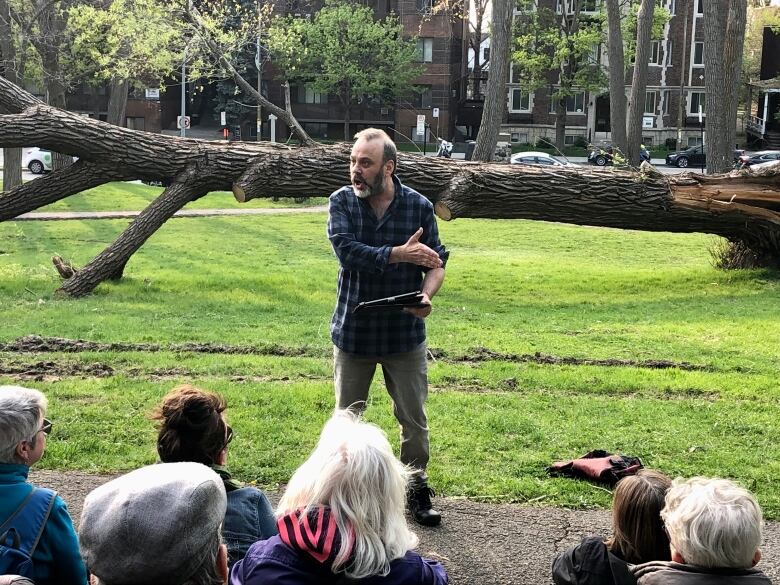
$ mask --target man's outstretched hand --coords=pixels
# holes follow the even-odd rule
[[[443,266],[442,260],[434,250],[419,241],[423,233],[423,229],[421,226],[409,239],[405,244],[393,248],[391,252],[390,259],[390,263],[397,263],[406,262],[422,266],[430,269],[439,268]]]

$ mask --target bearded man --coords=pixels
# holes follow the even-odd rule
[[[407,493],[407,505],[416,522],[429,526],[439,525],[442,516],[432,506],[426,470],[429,458],[428,419],[424,407],[428,392],[425,319],[432,311],[431,300],[443,283],[449,253],[440,242],[432,203],[419,193],[403,185],[396,176],[397,154],[395,144],[383,130],[368,128],[356,134],[350,160],[350,184],[333,193],[329,200],[328,236],[340,264],[337,302],[331,325],[331,334],[334,345],[334,379],[337,407],[361,411],[365,408],[372,379],[377,365],[381,365],[387,389],[393,401],[395,415],[401,427],[401,461],[415,471]],[[358,303],[418,291],[423,292],[420,306],[394,310],[352,312]]]

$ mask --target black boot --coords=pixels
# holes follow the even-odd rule
[[[431,497],[435,495],[432,489],[428,487],[427,482],[418,480],[410,484],[407,494],[407,505],[410,512],[415,521],[420,524],[426,526],[436,526],[440,524],[441,520],[441,514],[432,507]]]

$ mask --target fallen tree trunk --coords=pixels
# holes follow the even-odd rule
[[[325,195],[347,183],[350,147],[341,145],[292,149],[280,144],[202,141],[140,132],[111,125],[47,106],[0,77],[0,108],[13,113],[0,116],[0,147],[38,145],[79,157],[75,164],[0,195],[0,222],[108,181],[139,179],[170,185],[110,246],[61,285],[60,293],[75,296],[88,294],[103,280],[120,277],[131,255],[184,204],[213,190],[231,190],[240,202],[259,197],[301,197]],[[399,174],[404,182],[433,200],[437,214],[446,221],[458,218],[529,219],[639,230],[712,233],[746,244],[767,263],[780,267],[780,165],[760,173],[742,172],[716,176],[686,175],[664,176],[645,163],[640,171],[596,168],[557,168],[462,162],[399,153]]]

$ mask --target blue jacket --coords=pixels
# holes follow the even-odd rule
[[[224,540],[227,547],[230,566],[245,556],[251,545],[259,540],[263,540],[277,534],[276,522],[271,504],[263,492],[253,487],[246,487],[230,490],[226,484],[227,496],[227,508],[222,530]]]
[[[60,497],[56,496],[54,504],[40,541],[33,555],[34,569],[34,582],[38,585],[86,585],[87,575],[80,553],[78,539],[65,503]],[[31,492],[34,486],[27,482],[29,467],[19,464],[0,464],[0,524],[6,520],[19,506],[27,495]]]
[[[335,575],[327,564],[318,563],[294,550],[277,535],[267,540],[255,543],[249,550],[243,560],[236,562],[230,573],[229,585],[262,585],[272,583],[278,585],[309,585],[315,583],[319,585],[336,585],[340,583],[359,583],[363,585],[446,585],[449,581],[444,567],[438,562],[426,559],[412,551],[408,551],[404,557],[390,563],[390,572],[386,577],[375,576],[356,581],[346,580],[342,574]]]

